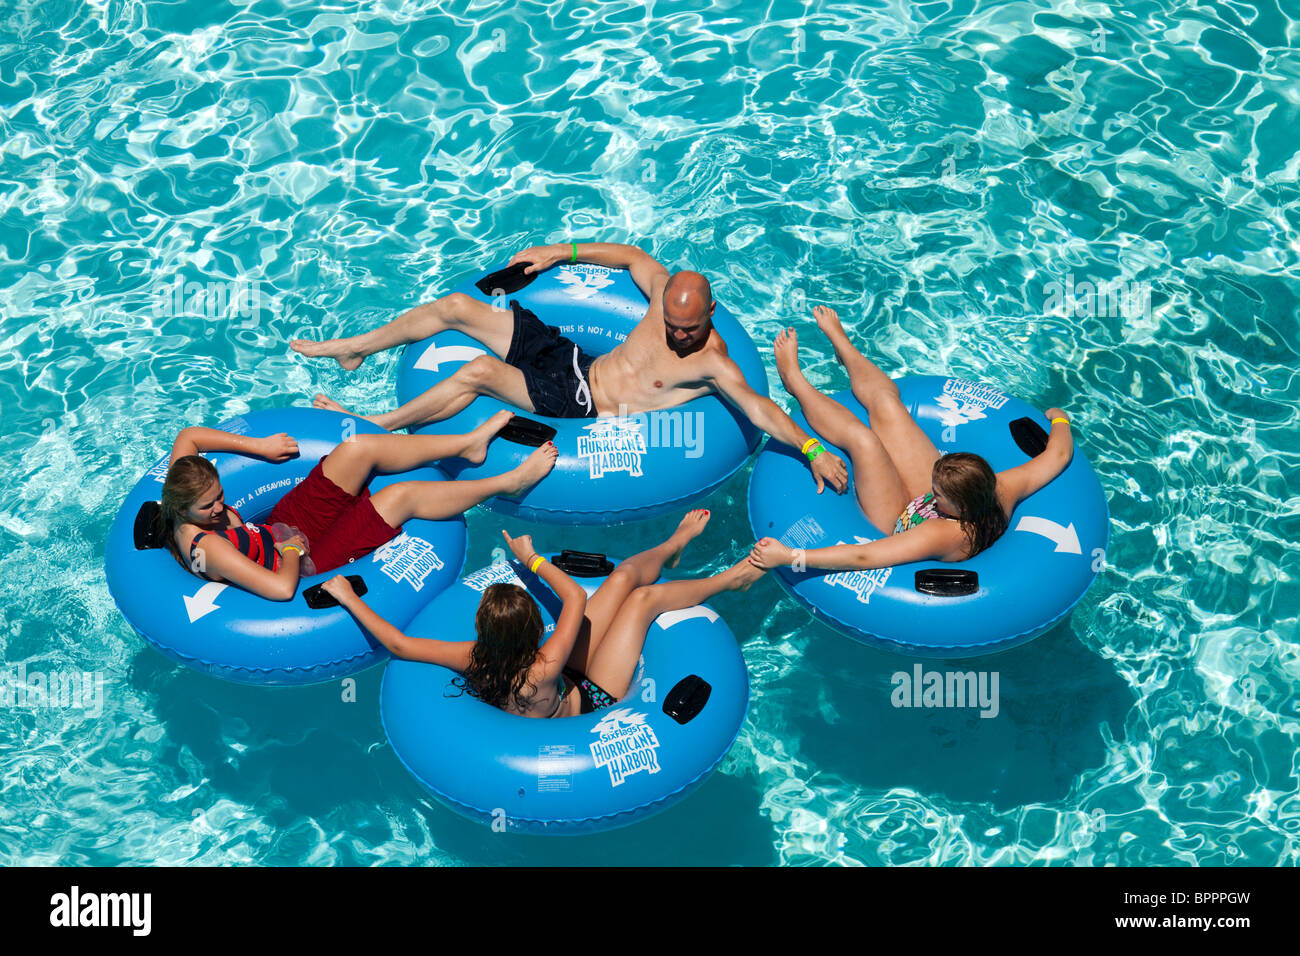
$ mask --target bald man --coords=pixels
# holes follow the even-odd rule
[[[576,260],[626,270],[649,301],[647,313],[623,342],[606,354],[593,357],[512,300],[510,314],[462,294],[453,294],[410,310],[388,324],[360,336],[319,342],[293,340],[290,347],[306,356],[334,358],[344,369],[353,370],[370,354],[456,328],[477,339],[496,355],[475,357],[448,378],[392,412],[363,417],[391,430],[442,420],[462,410],[479,395],[488,395],[521,408],[552,417],[591,417],[636,414],[675,406],[714,391],[740,410],[754,425],[792,447],[802,448],[809,438],[780,407],[750,387],[711,322],[715,306],[707,278],[693,271],[672,273],[637,246],[607,243],[577,244]],[[526,273],[540,272],[574,258],[574,246],[568,243],[523,249],[509,264],[529,263]],[[815,456],[810,466],[820,494],[826,483],[842,494],[849,482],[844,460],[827,451]],[[316,395],[315,407],[348,411],[325,395]]]

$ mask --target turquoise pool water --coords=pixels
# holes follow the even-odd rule
[[[587,4],[293,3],[23,2],[7,5],[0,28],[0,448],[0,643],[5,674],[101,674],[101,707],[45,708],[15,698],[0,708],[0,863],[857,864],[861,863],[1294,864],[1300,857],[1297,763],[1300,498],[1297,359],[1299,25],[1275,3],[1144,1],[1130,5],[956,2]],[[1000,713],[893,708],[891,675],[915,662],[857,645],[816,624],[771,581],[713,602],[742,641],[753,689],[749,718],[729,756],[698,794],[627,830],[563,841],[495,834],[438,805],[407,776],[382,736],[376,699],[381,669],[361,674],[354,704],[335,685],[261,690],[203,678],[146,648],[115,610],[102,574],[106,530],[127,490],[182,427],[328,392],[359,408],[389,405],[397,355],[372,358],[355,375],[290,354],[286,341],[365,330],[522,245],[571,237],[640,243],[666,263],[703,270],[765,351],[783,324],[800,327],[810,379],[831,390],[847,383],[807,315],[810,303],[836,305],[856,339],[891,373],[948,373],[1001,383],[1036,406],[1067,408],[1109,498],[1113,534],[1104,572],[1067,622],[1031,644],[969,665],[1000,675]],[[681,568],[706,574],[737,558],[752,540],[744,509],[746,469],[706,502],[716,516]],[[265,307],[245,317],[158,308],[173,283],[255,283]],[[581,534],[510,521],[544,546],[630,551],[672,528],[667,520]],[[488,563],[502,520],[473,512],[469,568]],[[1131,293],[1119,309],[1079,284],[1115,282]]]

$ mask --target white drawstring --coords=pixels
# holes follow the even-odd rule
[[[573,352],[573,366],[578,382],[578,386],[575,392],[575,400],[583,405],[585,412],[590,413],[593,409],[590,390],[581,370],[578,361],[579,348],[575,344]]]

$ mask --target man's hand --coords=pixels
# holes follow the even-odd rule
[[[524,270],[526,274],[532,274],[546,270],[562,261],[569,259],[572,255],[572,246],[568,244],[555,244],[551,245],[531,247],[516,253],[508,263],[510,267],[522,262],[531,264]]]
[[[811,462],[810,467],[817,485],[818,495],[823,492],[825,483],[829,483],[837,493],[843,494],[848,485],[848,470],[843,460],[828,450],[824,450]]]

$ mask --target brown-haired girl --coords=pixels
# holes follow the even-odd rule
[[[766,569],[800,561],[804,567],[828,569],[874,569],[923,560],[964,561],[989,547],[1005,532],[1015,505],[1049,483],[1069,465],[1074,449],[1067,415],[1055,407],[1046,413],[1052,424],[1046,450],[1023,465],[996,474],[983,457],[968,453],[941,454],[904,407],[896,384],[851,344],[835,311],[820,305],[813,310],[815,320],[849,374],[852,393],[868,411],[870,428],[842,405],[815,389],[805,378],[799,365],[797,335],[790,327],[775,339],[776,366],[786,389],[799,402],[812,430],[849,452],[853,464],[855,492],[864,515],[886,537],[865,544],[839,545],[797,553],[773,538],[762,538],[752,548],[750,559]]]
[[[495,583],[485,590],[476,615],[476,641],[447,641],[406,636],[369,608],[340,574],[322,585],[397,657],[442,665],[460,673],[459,685],[484,702],[519,715],[546,718],[585,714],[614,704],[628,693],[651,622],[664,612],[693,606],[723,591],[746,589],[765,572],[747,560],[708,578],[655,583],[666,563],[674,566],[686,544],[702,531],[709,518],[708,510],[689,511],[672,536],[659,545],[620,562],[589,599],[579,583],[535,552],[529,535],[513,538],[501,532],[514,555],[556,593],[563,605],[551,637],[539,647],[544,631],[538,605],[527,591],[515,584]]]

